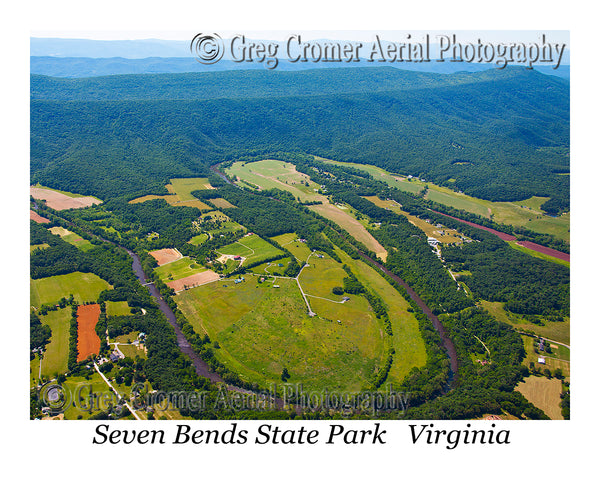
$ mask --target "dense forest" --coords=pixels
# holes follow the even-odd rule
[[[103,199],[130,193],[166,193],[163,186],[168,178],[206,174],[209,165],[255,151],[270,152],[283,151],[309,153],[337,160],[374,164],[396,173],[418,175],[439,184],[447,184],[477,197],[495,200],[519,200],[535,195],[551,197],[552,212],[568,208],[569,177],[558,173],[569,172],[569,85],[561,80],[517,67],[469,74],[440,75],[404,72],[392,68],[299,72],[228,72],[197,74],[99,77],[91,79],[50,79],[34,76],[31,105],[31,179],[56,188],[96,195]],[[219,91],[202,88],[214,75],[220,78]],[[321,88],[318,92],[304,89],[308,82]],[[94,99],[89,92],[106,92]],[[249,89],[237,89],[242,80]]]

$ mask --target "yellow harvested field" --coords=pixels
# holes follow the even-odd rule
[[[374,252],[381,260],[386,261],[388,253],[382,245],[366,230],[365,226],[347,212],[332,204],[326,203],[327,204],[313,205],[308,208],[334,222],[347,231],[358,241],[364,244],[370,250]]]
[[[45,200],[47,205],[55,210],[61,210],[77,208],[83,208],[102,203],[102,201],[96,198],[89,196],[72,197],[60,192],[40,187],[30,186],[30,195],[34,198],[40,200]]]
[[[211,270],[207,270],[178,280],[166,283],[167,286],[171,288],[177,293],[185,290],[191,288],[199,286],[218,280],[221,277],[217,273]]]
[[[217,208],[223,209],[232,208],[237,208],[232,204],[223,198],[215,198],[217,199],[213,199],[207,200],[211,203]]]
[[[560,380],[555,378],[549,379],[545,377],[529,376],[522,382],[518,384],[515,390],[520,392],[528,400],[534,405],[542,410],[553,420],[559,420],[563,419],[560,406],[560,396],[562,389],[562,385]]]
[[[214,189],[210,184],[206,178],[184,178],[182,179],[171,179],[171,182],[165,186],[169,194],[167,195],[147,195],[134,199],[129,202],[133,204],[158,199],[162,199],[172,206],[183,206],[194,207],[203,210],[212,210],[212,207],[202,202],[190,193],[195,190],[210,189]]]

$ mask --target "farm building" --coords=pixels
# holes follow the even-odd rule
[[[438,245],[439,241],[436,239],[432,237],[428,237],[427,241],[430,246],[434,247]]]

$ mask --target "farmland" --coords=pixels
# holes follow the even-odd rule
[[[418,217],[409,214],[401,209],[398,203],[393,200],[382,200],[375,196],[371,197],[364,197],[379,207],[385,208],[405,216],[409,221],[411,223],[419,228],[429,237],[437,239],[440,243],[462,243],[462,238],[464,235],[460,234],[458,231],[444,227],[438,227]]]
[[[46,325],[50,326],[52,333],[50,341],[46,348],[42,361],[41,374],[49,378],[53,378],[56,374],[65,373],[67,370],[67,364],[69,348],[69,331],[71,316],[71,308],[62,308],[57,310],[48,312],[46,315],[40,317],[41,322]]]
[[[197,264],[195,260],[188,257],[184,257],[158,267],[154,270],[161,280],[166,281],[178,280],[180,279],[206,270],[205,268]]]
[[[278,249],[258,236],[259,235],[251,234],[253,235],[246,236],[236,242],[226,246],[219,248],[218,253],[222,255],[233,256],[240,256],[244,258],[244,264],[262,262],[279,255],[285,254],[284,252]]]
[[[275,188],[287,191],[291,193],[302,202],[309,201],[322,201],[327,197],[314,191],[319,189],[319,185],[311,181],[308,176],[302,173],[298,172],[293,164],[276,160],[263,160],[257,162],[247,163],[241,162],[237,162],[227,169],[226,173],[237,178],[237,183],[241,185],[247,184],[262,190]]]
[[[520,392],[530,401],[539,408],[543,410],[551,419],[556,420],[563,419],[560,407],[561,381],[555,378],[550,379],[543,377],[529,376],[515,388]]]
[[[75,208],[82,208],[101,203],[102,201],[94,197],[78,195],[68,192],[64,192],[37,185],[39,186],[30,186],[30,195],[34,198],[40,200],[45,200],[47,205],[54,209],[59,211],[61,210]]]
[[[49,229],[52,233],[61,237],[65,241],[75,246],[84,252],[89,250],[93,248],[93,244],[89,241],[83,238],[77,234],[70,231],[62,227],[57,226]]]
[[[366,230],[365,226],[348,213],[338,206],[327,203],[328,204],[316,205],[308,207],[313,211],[334,222],[347,231],[357,240],[362,243],[370,250],[376,253],[379,258],[385,261],[387,257],[387,252],[383,246]]]
[[[184,206],[195,207],[201,210],[209,210],[212,208],[199,200],[191,194],[192,191],[212,188],[206,178],[174,178],[165,186],[169,193],[168,195],[146,195],[130,201],[130,203],[141,203],[149,200],[164,199],[169,205],[176,206]]]
[[[93,273],[87,273],[75,272],[68,274],[30,280],[30,304],[37,308],[45,304],[55,304],[62,298],[73,294],[75,301],[82,303],[96,301],[99,295],[103,290],[112,289],[111,285]]]
[[[78,352],[77,361],[79,362],[86,359],[89,355],[93,354],[98,355],[100,348],[100,339],[95,331],[95,327],[100,315],[100,305],[96,304],[90,304],[88,305],[79,305],[77,309],[77,323],[78,327],[77,334],[77,348]]]
[[[565,213],[557,217],[546,215],[540,209],[541,204],[546,201],[548,197],[531,197],[527,200],[510,202],[494,202],[473,197],[430,182],[422,182],[415,178],[409,180],[404,176],[389,173],[382,169],[371,165],[348,163],[347,165],[369,172],[376,180],[380,180],[391,186],[410,193],[417,193],[427,186],[426,199],[451,207],[493,219],[495,222],[525,227],[538,233],[554,235],[563,240],[569,241],[570,213]],[[323,160],[327,163],[338,165],[345,163],[329,160]]]
[[[313,254],[300,242],[294,241],[294,236],[287,234],[274,239],[294,252],[294,243],[309,257],[309,266],[304,268],[298,279],[316,316],[310,318],[295,279],[277,278],[260,283],[258,276],[244,275],[241,282],[235,283],[231,280],[224,280],[180,293],[176,298],[177,303],[197,332],[218,340],[220,348],[214,352],[220,360],[249,380],[260,384],[276,381],[285,366],[294,378],[310,388],[328,387],[352,390],[369,383],[376,369],[381,365],[390,345],[402,352],[389,374],[390,380],[400,382],[413,366],[422,364],[425,359],[424,348],[415,319],[407,310],[408,304],[385,280],[364,263],[353,260],[341,251],[337,251],[344,261],[355,268],[360,279],[383,288],[397,329],[392,340],[383,335],[381,321],[374,316],[366,299],[358,295],[347,294],[348,301],[342,302],[341,297],[332,293],[332,287],[343,285],[343,278],[347,276],[340,264],[325,255]],[[350,371],[360,372],[351,376]]]

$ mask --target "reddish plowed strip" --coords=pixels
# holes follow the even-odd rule
[[[497,236],[501,239],[507,241],[512,241],[517,240],[515,236],[502,232],[468,221],[464,220],[439,212],[434,212],[456,220],[474,227],[483,230],[487,231]]]
[[[558,251],[554,249],[540,245],[534,243],[529,241],[518,241],[517,244],[537,252],[545,254],[561,260],[566,260],[564,261],[570,262],[570,254]]]
[[[50,223],[50,220],[41,216],[37,213],[32,210],[30,210],[30,220],[32,220],[38,223]]]
[[[561,252],[557,250],[547,247],[528,241],[520,241],[516,244],[537,252],[545,254],[561,260],[564,260],[570,262],[570,254]],[[479,229],[487,231],[494,234],[503,240],[508,241],[512,241],[516,240],[516,237],[502,232],[464,220],[438,212],[434,212],[459,221]]]
[[[98,321],[100,313],[100,304],[92,304],[90,305],[80,305],[77,310],[78,332],[78,340],[77,345],[78,351],[77,362],[84,360],[90,355],[93,354],[99,355],[101,341],[95,331],[95,327]]]

